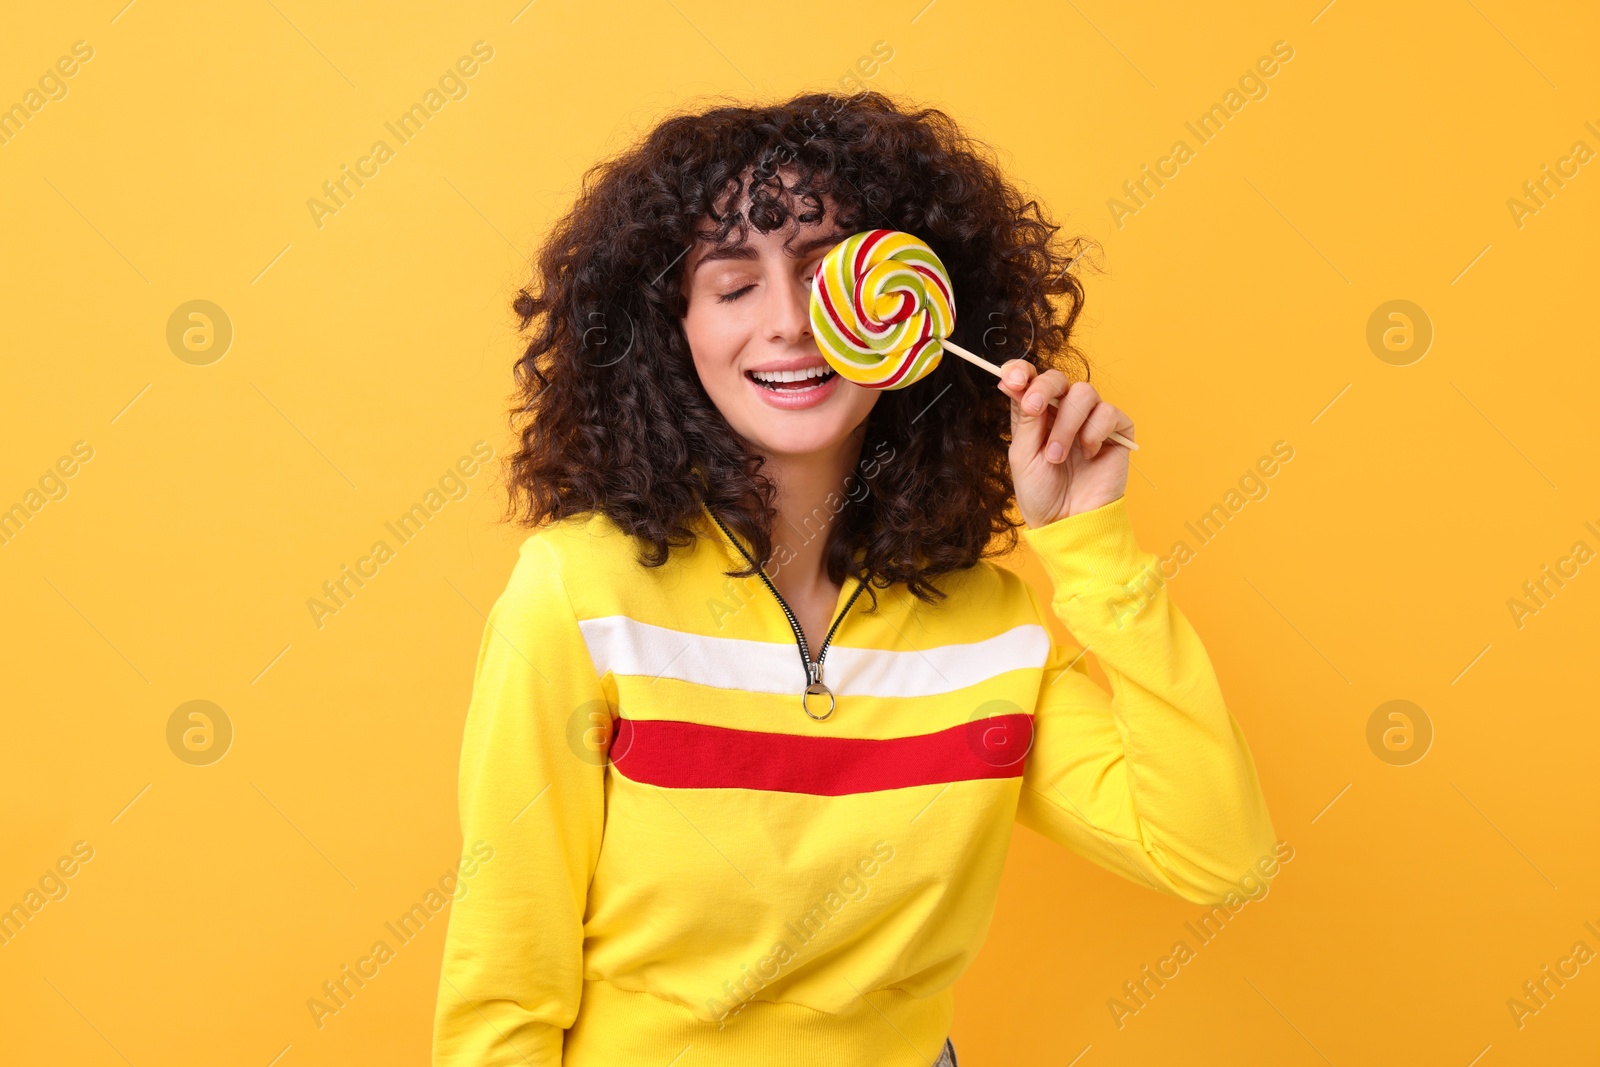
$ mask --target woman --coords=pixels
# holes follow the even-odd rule
[[[1134,434],[1128,416],[1064,372],[1082,292],[1051,226],[946,116],[863,94],[675,117],[594,174],[540,256],[536,286],[514,302],[524,327],[539,320],[519,369],[512,503],[534,528],[484,630],[461,756],[460,811],[464,839],[493,849],[462,891],[449,922],[435,1027],[436,1065],[953,1065],[951,986],[983,944],[1014,821],[1146,886],[1215,904],[1272,849],[1273,832],[1247,745],[1225,706],[1204,648],[1135,539],[1123,503],[1129,455],[1108,433]],[[952,357],[910,388],[872,391],[841,380],[821,358],[807,318],[817,261],[845,235],[879,227],[917,234],[944,260],[960,310],[954,342],[1011,358],[1000,382]],[[1018,525],[1054,582],[1051,610],[1103,665],[1113,696],[1089,679],[1080,654],[1056,641],[1031,586],[985,558],[1015,546]]]

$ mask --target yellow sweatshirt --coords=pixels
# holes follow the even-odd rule
[[[433,1063],[439,1067],[802,1067],[926,1065],[936,1058],[953,1022],[952,985],[983,945],[1015,820],[1128,879],[1197,903],[1219,904],[1273,847],[1274,835],[1251,755],[1224,701],[1204,647],[1159,580],[1154,556],[1138,548],[1122,500],[1022,533],[1055,584],[1050,608],[1103,666],[1112,694],[1089,679],[1081,653],[1056,642],[1029,583],[989,561],[940,580],[949,598],[930,607],[897,586],[879,591],[877,611],[852,578],[841,590],[828,640],[814,651],[764,578],[729,579],[747,550],[706,510],[697,542],[654,570],[636,564],[634,541],[600,515],[572,518],[529,535],[483,634],[461,752],[459,800],[463,839],[493,848],[450,914],[436,1010]],[[812,673],[822,684],[801,704]]]

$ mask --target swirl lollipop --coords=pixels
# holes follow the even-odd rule
[[[813,334],[824,357],[844,379],[868,388],[901,389],[921,379],[938,365],[942,353],[941,340],[954,328],[954,302],[948,277],[940,260],[926,244],[907,233],[878,229],[852,235],[830,250],[819,264],[813,286],[810,313]]]
[[[844,239],[824,256],[814,277],[809,314],[813,335],[823,357],[843,379],[867,388],[900,389],[915,383],[937,367],[945,349],[999,377],[1001,368],[948,340],[956,321],[952,286],[941,261],[928,245],[909,233],[877,228]],[[1108,436],[1134,451],[1139,446],[1116,431]],[[1059,407],[1058,398],[1050,398],[1049,404]]]

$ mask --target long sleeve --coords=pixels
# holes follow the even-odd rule
[[[554,1067],[561,1063],[564,1033],[576,1018],[582,986],[583,925],[588,886],[597,861],[605,818],[603,749],[588,742],[609,724],[604,697],[553,552],[537,534],[525,541],[507,587],[490,611],[481,643],[460,758],[459,811],[464,851],[482,841],[489,856],[469,877],[464,864],[448,924],[435,1017],[432,1054],[435,1067]]]
[[[1156,558],[1138,547],[1121,497],[1109,505],[1021,532],[1054,583],[1051,608],[1086,651],[1095,655],[1112,686],[1110,696],[1089,677],[1081,655],[1062,648],[1052,633],[1017,814],[1018,821],[1124,877],[1196,903],[1219,904],[1258,863],[1273,852],[1274,834],[1253,761],[1240,728],[1226,708],[1211,662],[1195,630],[1171,601]]]

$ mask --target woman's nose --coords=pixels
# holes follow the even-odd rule
[[[796,343],[812,335],[809,315],[811,292],[809,279],[788,274],[781,283],[768,287],[769,298],[767,309],[769,334],[772,340],[790,343]]]

